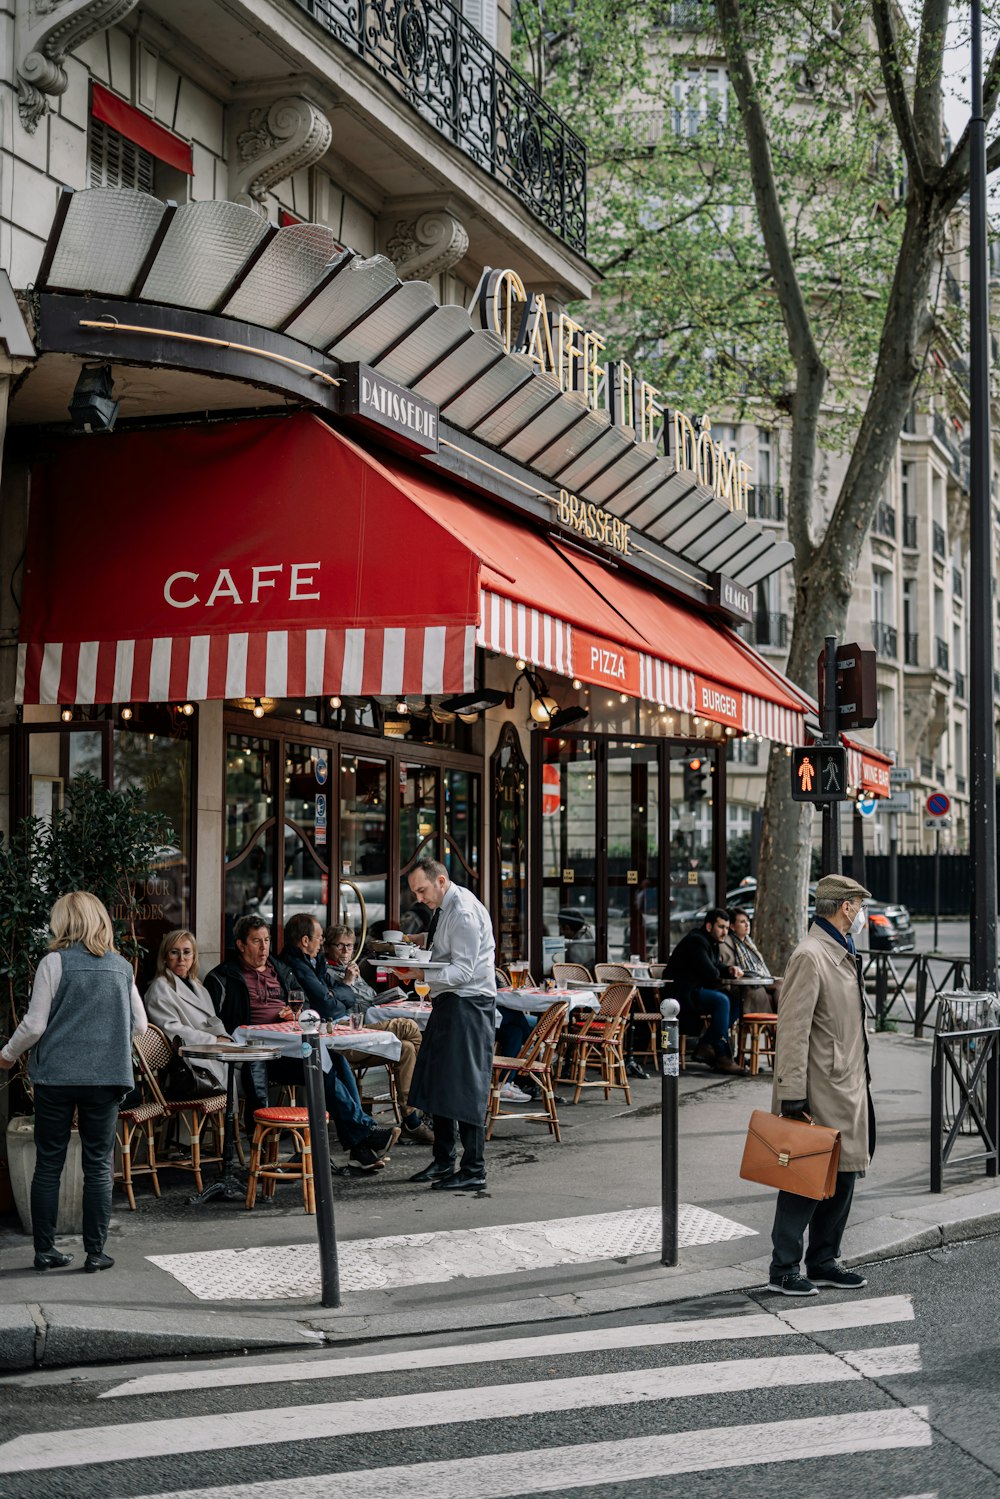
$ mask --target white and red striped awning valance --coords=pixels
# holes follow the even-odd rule
[[[739,682],[727,686],[692,669],[608,639],[603,650],[594,651],[595,636],[566,620],[483,587],[477,643],[484,648],[509,657],[522,659],[535,667],[602,686],[620,688],[648,702],[778,742],[797,745],[805,742],[804,713],[789,696],[782,702],[761,696]],[[747,661],[740,677],[758,680]]]
[[[475,626],[292,630],[104,642],[20,644],[18,658],[17,701],[26,703],[86,705],[154,701],[192,701],[249,697],[307,697],[333,694],[371,696],[411,693],[442,694],[471,690],[475,682]]]

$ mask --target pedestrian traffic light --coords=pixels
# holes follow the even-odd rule
[[[697,757],[685,762],[683,786],[685,800],[691,804],[705,798],[707,794],[707,761]]]
[[[791,760],[791,787],[793,800],[817,803],[843,800],[846,796],[847,764],[846,750],[842,746],[814,745],[804,748],[793,749]]]

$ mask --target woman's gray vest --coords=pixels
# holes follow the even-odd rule
[[[120,1086],[126,1090],[134,1087],[131,1054],[132,1011],[131,1006],[132,968],[121,955],[110,951],[98,959],[79,944],[60,951],[62,978],[52,1002],[47,1029],[32,1050],[28,1071],[33,1083],[54,1086]]]

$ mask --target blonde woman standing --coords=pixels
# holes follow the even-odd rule
[[[110,1268],[115,1261],[103,1252],[111,1213],[113,1154],[119,1103],[132,1088],[131,1036],[147,1030],[147,1022],[130,964],[115,950],[113,927],[105,906],[90,892],[70,892],[57,899],[50,914],[51,949],[38,966],[27,1013],[0,1055],[0,1069],[9,1070],[23,1053],[32,1050],[28,1071],[34,1087],[36,1163],[30,1194],[36,1269],[42,1272],[69,1264],[73,1257],[54,1248],[60,1181],[68,1147],[74,1113],[76,1109],[84,1163],[83,1240],[87,1273]]]
[[[216,1013],[210,995],[199,979],[199,956],[196,938],[188,929],[178,929],[167,933],[158,952],[156,975],[146,992],[144,1002],[149,1019],[164,1031],[171,1043],[195,1046],[228,1038],[225,1028]],[[221,1092],[226,1090],[226,1072],[224,1064],[213,1059],[199,1059],[198,1068],[214,1077]]]

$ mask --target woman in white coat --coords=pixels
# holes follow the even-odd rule
[[[228,1038],[225,1028],[216,1013],[209,993],[198,979],[198,945],[192,932],[178,928],[165,936],[159,949],[156,976],[145,994],[144,1001],[149,1019],[163,1031],[171,1042],[192,1046]],[[199,1069],[210,1073],[217,1079],[220,1092],[226,1089],[226,1069],[223,1063],[214,1059],[199,1059]]]

